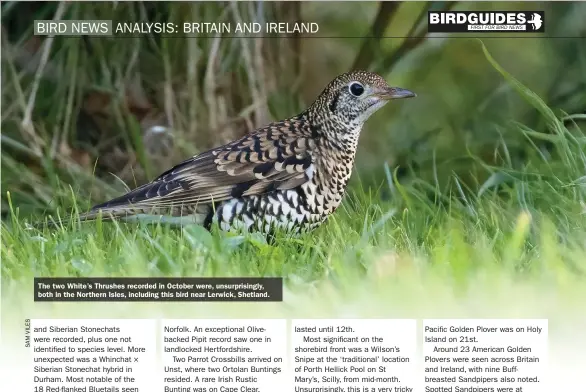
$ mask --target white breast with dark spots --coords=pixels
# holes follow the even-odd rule
[[[227,201],[218,206],[214,219],[219,225],[222,230],[243,229],[249,231],[259,230],[266,232],[275,227],[279,229],[291,232],[297,232],[316,228],[327,216],[326,208],[323,208],[323,196],[319,194],[316,182],[316,172],[313,164],[306,171],[308,181],[299,187],[286,190],[277,190],[266,194],[242,197]]]
[[[349,134],[346,139],[333,141],[329,143],[325,147],[322,154],[316,163],[316,173],[313,183],[316,190],[316,196],[314,201],[316,212],[328,215],[334,212],[341,203],[346,191],[347,185],[352,173],[357,143],[357,137],[353,134]]]
[[[228,201],[219,206],[215,217],[221,229],[227,231],[235,229],[240,230],[269,232],[273,227],[290,232],[297,232],[315,227],[314,223],[319,223],[316,215],[311,212],[298,190],[294,189],[273,192],[265,195],[245,197]]]
[[[335,149],[330,146],[322,150],[322,154],[314,155],[314,162],[306,171],[308,181],[296,188],[287,190],[279,190],[262,195],[248,196],[227,201],[218,206],[214,219],[219,225],[222,230],[243,229],[249,231],[259,230],[267,233],[273,226],[291,232],[297,232],[314,229],[326,220],[341,204],[353,166],[357,140],[355,134],[350,134],[347,140],[343,140]]]

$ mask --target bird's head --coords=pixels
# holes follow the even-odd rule
[[[380,75],[365,71],[353,71],[339,76],[329,83],[313,105],[315,111],[327,116],[333,116],[337,122],[342,122],[350,129],[360,129],[369,117],[391,100],[414,97],[414,93],[408,90],[396,87],[391,87]]]

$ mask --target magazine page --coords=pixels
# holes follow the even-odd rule
[[[583,392],[586,357],[586,2],[451,1],[120,2],[2,2],[1,99],[1,270],[0,391],[17,392]]]

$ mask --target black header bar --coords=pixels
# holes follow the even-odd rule
[[[282,278],[278,277],[264,278],[196,278],[192,277],[180,278],[43,278],[36,277],[34,281],[34,301],[83,302],[150,302],[170,301],[183,302],[187,301],[200,302],[278,302],[283,300]]]

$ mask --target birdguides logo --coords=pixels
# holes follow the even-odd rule
[[[508,31],[534,33],[541,33],[545,32],[544,18],[544,11],[501,11],[482,12],[464,11],[440,12],[428,11],[428,32],[432,33],[437,32],[449,33],[456,32],[504,32]]]

